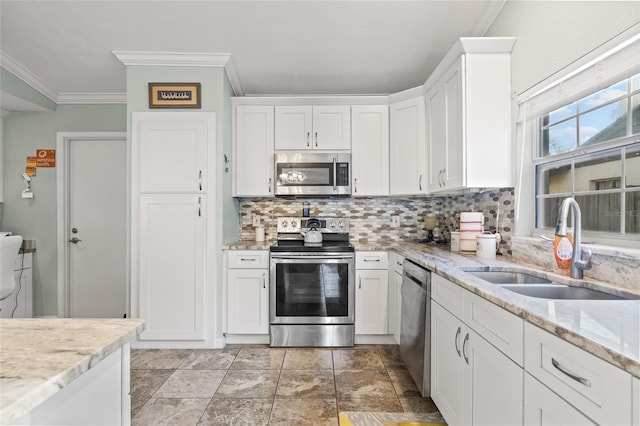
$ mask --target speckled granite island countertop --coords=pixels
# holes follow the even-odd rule
[[[0,424],[10,424],[33,409],[79,377],[130,340],[144,329],[144,321],[140,319],[0,319]]]
[[[465,270],[476,270],[488,267],[497,268],[517,268],[565,284],[571,284],[571,279],[534,265],[524,264],[500,257],[494,260],[479,259],[475,256],[450,252],[448,246],[427,245],[411,242],[376,242],[370,243],[352,242],[357,251],[387,251],[392,250],[514,314],[539,327],[626,371],[640,379],[640,300],[552,300],[524,296],[499,287],[465,272]],[[605,283],[585,278],[580,284],[614,294],[621,294],[623,290]],[[232,249],[261,249],[250,241],[231,244],[225,248]]]

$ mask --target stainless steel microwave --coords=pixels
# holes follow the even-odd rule
[[[294,196],[318,196],[335,195],[346,196],[351,195],[351,153],[276,152],[275,157],[275,195]]]

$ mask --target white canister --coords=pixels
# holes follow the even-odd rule
[[[489,259],[496,259],[496,251],[498,247],[498,240],[496,234],[478,234],[476,237],[477,246],[476,244],[476,256],[480,258]]]
[[[452,231],[451,234],[451,243],[450,248],[452,252],[459,252],[460,250],[460,232],[458,231]]]
[[[258,242],[264,242],[265,240],[265,230],[264,226],[259,226],[255,227],[255,241]]]

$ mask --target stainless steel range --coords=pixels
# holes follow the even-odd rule
[[[330,347],[354,346],[355,294],[355,255],[353,246],[349,242],[349,220],[345,218],[312,218],[286,217],[277,220],[278,241],[270,248],[270,345],[276,347],[293,347],[297,346]],[[306,242],[301,232],[308,236],[313,234],[312,242]],[[321,238],[314,232],[321,231]]]

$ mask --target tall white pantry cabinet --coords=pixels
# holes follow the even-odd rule
[[[181,343],[198,346],[207,340],[207,300],[213,297],[212,290],[207,287],[208,278],[215,271],[207,271],[205,262],[208,244],[208,223],[214,224],[207,208],[207,197],[213,197],[214,193],[209,177],[214,173],[208,161],[208,153],[215,148],[215,112],[141,112],[132,114],[132,203],[131,304],[132,316],[146,319],[146,330],[139,335],[137,347],[181,347]]]

